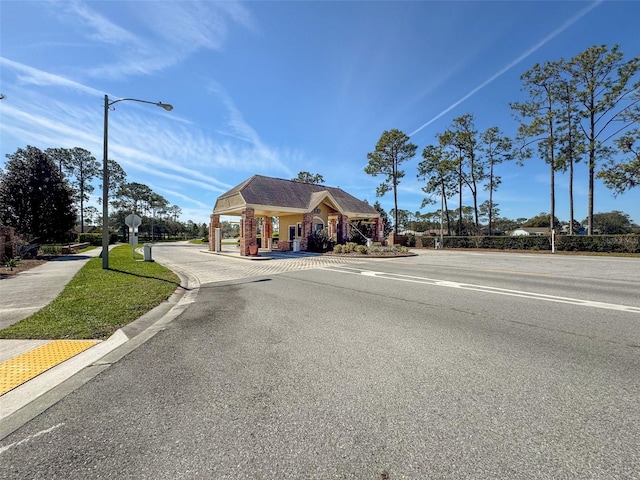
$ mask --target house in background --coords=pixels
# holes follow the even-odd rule
[[[550,235],[550,231],[548,227],[522,227],[514,230],[509,234],[512,236],[519,236],[517,235],[527,236],[531,235],[535,236],[539,236]]]
[[[217,198],[211,217],[209,239],[209,250],[218,251],[221,247],[215,245],[215,229],[221,227],[220,215],[240,216],[240,254],[247,257],[250,253],[250,246],[257,245],[257,219],[262,217],[262,247],[270,249],[273,230],[272,217],[279,217],[279,233],[278,250],[307,250],[309,236],[315,231],[324,230],[338,243],[346,243],[350,232],[350,221],[364,220],[374,224],[372,241],[383,241],[383,225],[379,212],[367,203],[356,198],[339,188],[255,175]]]

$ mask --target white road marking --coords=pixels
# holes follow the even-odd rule
[[[453,288],[503,295],[534,299],[545,301],[582,306],[592,308],[596,308],[634,313],[640,313],[640,307],[608,303],[546,294],[479,285],[455,282],[446,280],[433,279],[422,277],[366,270],[345,266],[336,268],[326,267],[321,269],[330,271],[349,274],[362,275],[387,280],[391,280]]]
[[[32,435],[27,437],[22,440],[10,444],[0,448],[0,454],[5,452],[12,448],[23,444],[28,442],[33,439],[37,438],[45,434],[49,433],[58,428],[64,425],[66,423],[61,423],[56,425],[55,425],[48,429],[44,430]]]

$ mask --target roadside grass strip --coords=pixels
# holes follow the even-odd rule
[[[0,338],[9,339],[103,339],[107,338],[120,328],[135,320],[167,299],[180,285],[180,278],[169,269],[155,262],[145,262],[132,258],[130,245],[114,247],[109,253],[110,269],[102,269],[102,259],[98,257],[89,260],[65,287],[59,296],[49,304],[34,314],[0,331]]]

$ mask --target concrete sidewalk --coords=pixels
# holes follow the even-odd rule
[[[0,279],[0,329],[3,329],[35,313],[55,299],[74,276],[90,259],[100,255],[102,248],[96,248],[80,254],[69,255],[56,258],[36,267],[8,278]]]
[[[175,307],[197,291],[197,281],[179,273],[184,290],[173,294],[170,299],[125,327],[117,331],[108,339],[103,341],[45,340],[0,340],[0,432],[0,440],[62,397],[53,391],[58,388],[65,391],[72,387],[66,386],[76,374],[110,354],[115,354],[119,347],[127,349],[126,343],[137,344],[145,341],[157,332],[156,328],[176,317],[183,309]],[[90,259],[99,256],[102,249],[98,248],[83,253],[59,257],[44,264],[8,278],[0,279],[0,329],[5,328],[31,315],[47,305],[57,297],[76,274]],[[134,343],[128,341],[138,338]]]

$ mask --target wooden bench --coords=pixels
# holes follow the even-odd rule
[[[71,244],[62,247],[62,255],[77,253],[78,250],[85,248],[89,246],[90,246],[90,242],[83,242],[81,243]]]

